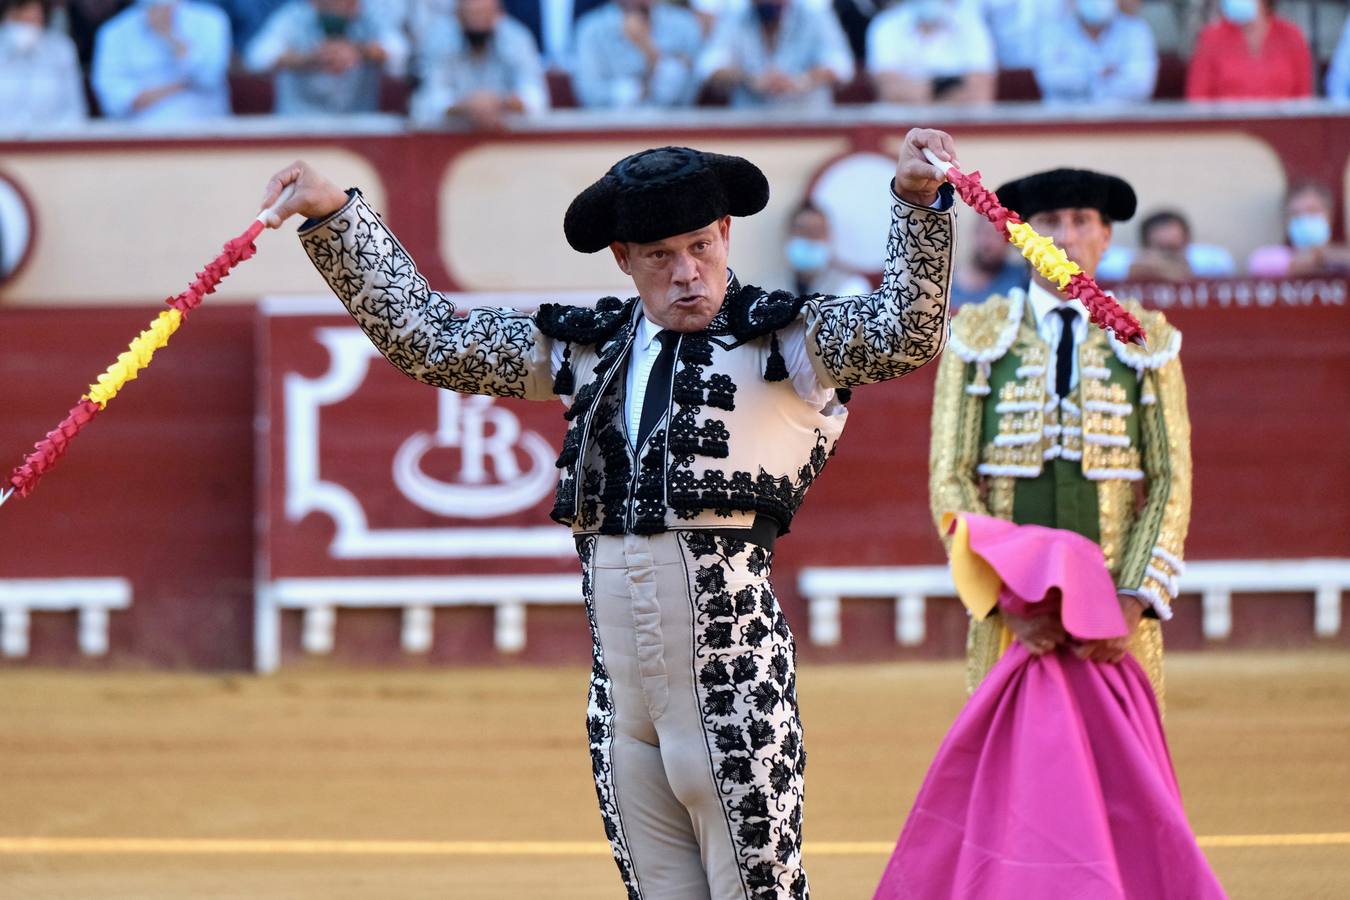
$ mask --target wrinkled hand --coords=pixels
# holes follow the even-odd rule
[[[316,57],[320,67],[327,71],[338,74],[348,71],[360,63],[362,58],[361,49],[353,42],[342,39],[325,40],[317,49]]]
[[[493,91],[484,90],[470,94],[461,101],[460,108],[475,127],[481,130],[502,130],[505,126],[505,99]]]
[[[894,184],[898,195],[907,202],[920,206],[929,206],[936,200],[939,187],[945,180],[945,176],[924,157],[923,148],[931,149],[940,160],[956,163],[956,152],[954,142],[950,135],[940,130],[915,128],[910,130],[905,137],[899,156]]]
[[[1057,646],[1067,640],[1068,636],[1063,627],[1057,612],[1041,612],[1028,616],[1013,615],[1006,610],[1000,610],[1006,625],[1020,643],[1035,657],[1051,651]]]
[[[777,96],[791,94],[801,89],[798,81],[785,73],[775,69],[765,73],[756,80],[753,86],[760,93],[772,96]]]
[[[347,202],[347,193],[302,161],[297,161],[274,175],[269,181],[264,192],[260,210],[265,210],[277,201],[285,187],[293,184],[295,189],[292,195],[264,220],[268,227],[277,228],[292,215],[299,214],[309,218],[320,218],[334,212]]]
[[[1139,601],[1131,596],[1119,595],[1118,598],[1128,631],[1125,636],[1108,639],[1083,641],[1076,649],[1077,654],[1081,659],[1115,664],[1122,661],[1127,651],[1128,644],[1142,617],[1143,607]]]

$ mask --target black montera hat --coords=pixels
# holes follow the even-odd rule
[[[1011,181],[998,188],[996,193],[1002,205],[1016,212],[1025,220],[1043,211],[1069,208],[1095,208],[1110,222],[1126,221],[1135,214],[1137,203],[1135,192],[1128,183],[1119,177],[1088,170],[1062,168],[1031,175]]]
[[[579,252],[594,253],[617,241],[647,243],[702,228],[725,215],[750,216],[762,210],[769,200],[769,186],[762,170],[743,158],[678,147],[662,147],[630,155],[613,166],[608,173],[574,198],[564,217],[564,230],[569,244]]]

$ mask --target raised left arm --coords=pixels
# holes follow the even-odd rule
[[[948,337],[947,316],[953,246],[953,214],[950,209],[941,210],[916,206],[892,194],[892,216],[885,273],[880,288],[869,295],[812,298],[804,305],[807,345],[818,377],[823,385],[846,388],[902,376],[938,357]]]

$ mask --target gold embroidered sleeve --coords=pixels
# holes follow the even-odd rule
[[[388,360],[410,377],[428,384],[461,392],[542,400],[552,399],[551,340],[540,333],[532,316],[515,310],[480,308],[460,317],[449,298],[431,289],[404,247],[357,191],[345,205],[331,216],[304,227],[300,233],[301,243],[316,268],[372,342]]]
[[[988,511],[980,494],[976,469],[979,459],[982,397],[967,393],[967,364],[954,353],[948,352],[941,358],[936,382],[931,426],[929,491],[931,512],[939,529],[942,515],[947,512],[969,512],[988,515]]]
[[[1119,579],[1119,587],[1137,591],[1164,620],[1171,617],[1170,605],[1179,591],[1178,581],[1184,567],[1182,560],[1191,509],[1192,467],[1190,440],[1191,434],[1184,379],[1179,358],[1173,358],[1157,369],[1146,370],[1140,406],[1140,435],[1143,467],[1147,485],[1146,499],[1126,542]]]

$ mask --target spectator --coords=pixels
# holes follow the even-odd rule
[[[938,102],[968,104],[993,102],[995,95],[997,62],[992,38],[977,9],[956,0],[908,0],[876,17],[869,28],[867,39],[867,69],[873,78],[878,98],[884,102],[917,103]]]
[[[871,284],[859,274],[845,270],[838,265],[833,255],[830,223],[825,213],[806,199],[792,217],[785,253],[794,278],[794,290],[798,295],[815,294],[843,296],[871,293]]]
[[[503,0],[504,11],[515,21],[525,26],[533,37],[536,48],[542,51],[544,59],[549,68],[572,71],[575,66],[573,41],[580,18],[592,10],[604,4],[607,0]]]
[[[1172,210],[1159,210],[1142,219],[1139,227],[1140,249],[1137,253],[1129,248],[1111,247],[1097,268],[1098,278],[1105,280],[1131,279],[1177,281],[1199,278],[1231,277],[1236,274],[1236,266],[1230,251],[1217,245],[1193,243],[1190,224],[1180,212]]]
[[[82,76],[74,43],[66,35],[47,29],[50,0],[0,0],[0,128],[11,132],[33,126],[56,127],[82,122],[88,117]]]
[[[443,122],[447,117],[464,121],[476,128],[490,130],[502,129],[509,114],[542,112],[548,108],[548,93],[541,57],[527,28],[503,13],[499,0],[458,0],[455,19],[442,40],[438,38],[421,58],[422,82],[413,99],[413,116],[422,123]]]
[[[975,221],[970,264],[955,268],[951,291],[951,302],[954,307],[969,302],[981,302],[992,296],[1005,295],[1014,288],[1026,288],[1030,279],[1028,266],[1010,246],[1002,234],[986,220],[977,217]]]
[[[379,108],[380,83],[383,73],[398,76],[404,74],[408,53],[407,43],[397,30],[382,23],[381,17],[368,13],[361,0],[292,0],[272,15],[247,50],[244,61],[248,70],[274,74],[276,90],[275,112],[284,115],[313,115],[376,112]]]
[[[196,0],[141,0],[110,19],[97,31],[91,81],[105,117],[148,123],[182,122],[229,115],[230,111],[227,71],[232,56],[228,16],[217,7]]]
[[[1074,0],[1073,13],[1053,19],[1046,27],[1040,56],[1036,68],[1036,79],[1043,97],[1047,102],[1142,102],[1152,98],[1158,70],[1158,56],[1151,29],[1141,18],[1121,13],[1116,0]]]
[[[1284,215],[1287,244],[1260,247],[1249,256],[1247,269],[1250,275],[1258,277],[1281,277],[1350,272],[1350,246],[1331,243],[1331,224],[1334,202],[1332,191],[1319,182],[1304,179],[1292,185],[1286,196]]]
[[[1186,95],[1189,100],[1280,99],[1307,97],[1312,93],[1312,60],[1308,44],[1300,30],[1292,23],[1271,13],[1270,0],[1221,0],[1221,18],[1210,23],[1199,35],[1187,74]]]
[[[692,104],[698,87],[692,68],[703,43],[701,27],[693,12],[658,0],[616,0],[586,14],[578,23],[575,88],[582,107],[617,108],[636,106],[678,106]]]
[[[1046,25],[1067,12],[1067,0],[966,0],[969,4],[981,14],[994,42],[999,67],[1007,69],[1033,69],[1036,65],[1044,43],[1043,32]]]
[[[759,0],[753,6],[731,11],[717,24],[709,46],[697,66],[701,77],[718,91],[729,92],[732,106],[779,106],[826,107],[833,104],[833,87],[848,82],[856,71],[847,40],[833,10],[799,0]]]
[[[1340,102],[1350,100],[1350,19],[1347,19],[1326,75],[1325,86],[1326,97]]]

